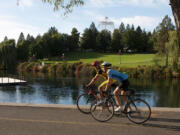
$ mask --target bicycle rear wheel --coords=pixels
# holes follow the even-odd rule
[[[96,98],[92,95],[86,94],[83,94],[79,95],[76,101],[76,104],[79,111],[85,114],[89,114],[90,112],[90,108],[92,103],[96,101]]]
[[[106,101],[99,105],[100,104],[96,103],[92,104],[91,109],[90,109],[92,117],[96,120],[101,122],[105,122],[109,120],[113,117],[114,113],[114,108],[113,103],[109,100]]]
[[[150,119],[151,113],[151,109],[148,103],[145,101],[141,99],[137,99],[133,100],[129,103],[127,104],[125,108],[127,112],[127,115],[128,119],[134,123],[139,124],[141,124],[145,122]]]

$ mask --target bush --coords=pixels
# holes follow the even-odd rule
[[[56,70],[56,75],[61,76],[68,76],[68,67],[67,63],[61,63],[63,64],[58,64]]]
[[[85,76],[93,76],[97,73],[96,72],[93,67],[89,64],[84,64],[80,62],[78,63],[67,63],[65,62],[61,64],[46,64],[42,67],[40,69],[40,67],[37,63],[31,62],[33,63],[29,63],[25,62],[26,63],[20,63],[18,66],[18,71],[36,72],[40,72],[53,74],[59,76],[78,76],[76,77]],[[114,66],[112,68],[124,73],[128,74],[129,77],[134,78],[165,78],[176,77],[180,77],[180,69],[176,70],[178,71],[173,71],[172,68],[159,66],[139,66],[135,68],[120,67]]]
[[[24,71],[25,67],[28,63],[26,62],[22,62],[24,63],[20,63],[17,67],[18,72],[26,71],[25,70]]]
[[[48,69],[50,65],[49,64],[45,64],[40,71],[44,73],[47,73],[48,71]]]
[[[54,73],[56,73],[56,69],[58,65],[59,64],[50,64],[52,65],[48,66],[48,73],[56,74]]]
[[[36,67],[36,63],[32,62],[34,63],[28,63],[24,68],[25,71],[29,72],[34,71],[33,69],[35,65]]]

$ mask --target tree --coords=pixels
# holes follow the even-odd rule
[[[138,52],[142,52],[145,50],[143,48],[144,42],[142,42],[143,38],[142,40],[142,30],[140,26],[139,25],[136,29],[135,33],[136,39],[135,43],[136,41],[135,45],[136,43],[136,48]]]
[[[177,33],[179,48],[179,52],[180,50],[180,0],[170,0],[170,3],[173,14],[175,20]]]
[[[131,29],[129,24],[126,25],[126,30],[130,30]]]
[[[20,42],[25,40],[25,38],[23,32],[21,32],[18,39],[17,44],[17,46]]]
[[[59,33],[57,29],[55,27],[51,27],[48,31],[48,32],[43,35],[41,40],[38,40],[41,42],[38,42],[36,46],[36,47],[41,50],[39,50],[40,55],[37,57],[52,57],[61,55],[63,52],[67,52],[67,51],[75,49],[73,45],[72,47],[72,38],[71,36],[67,34],[63,34]],[[43,48],[43,52],[41,51]]]
[[[60,8],[65,9],[66,12],[64,13],[68,13],[72,11],[72,7],[77,6],[83,5],[84,4],[84,0],[66,0],[66,4],[64,1],[65,0],[42,0],[43,2],[47,2],[54,5],[54,10],[58,10]],[[170,2],[171,7],[175,21],[177,30],[179,45],[180,47],[180,1],[178,0],[169,0]]]
[[[29,34],[28,34],[26,38],[26,40],[28,43],[29,44],[33,43],[35,39],[34,38],[34,37]]]
[[[61,46],[61,51],[65,52],[66,51],[71,51],[71,36],[67,34],[63,34],[62,33],[60,42]]]
[[[148,52],[152,52],[153,48],[153,43],[150,38],[151,38],[151,32],[149,32],[147,33],[144,29],[143,32],[140,26],[138,26],[135,32],[135,45],[138,52],[144,52],[142,53]]]
[[[92,49],[92,47],[91,44],[92,46],[91,41],[92,41],[91,38],[92,33],[91,32],[88,28],[86,28],[83,33],[80,41],[80,47],[83,49]]]
[[[42,37],[42,43],[41,47],[43,48],[44,52],[42,53],[43,57],[49,57],[56,56],[60,54],[59,46],[60,44],[59,45],[59,40],[60,36],[57,29],[55,27],[51,27],[46,34],[45,32],[44,35]]]
[[[126,52],[127,50],[136,51],[137,49],[136,42],[136,38],[135,31],[129,27],[131,26],[129,25],[127,25],[127,29],[126,30],[122,35],[122,43],[125,50],[126,48]]]
[[[49,3],[54,6],[54,10],[58,10],[60,8],[65,10],[65,14],[71,12],[72,12],[72,8],[75,6],[79,6],[84,4],[84,0],[65,0],[67,1],[63,0],[42,0],[43,2],[48,3]],[[180,0],[169,0],[170,2],[171,7],[175,21],[176,25],[177,32],[178,38],[179,43],[178,43],[180,47]]]
[[[26,38],[25,40],[23,33],[21,33],[18,40],[17,47],[16,45],[17,51],[17,59],[20,61],[24,61],[28,60],[28,59],[30,55],[30,49],[31,43],[32,45],[34,41],[34,37],[32,35],[31,37],[29,33]]]
[[[121,34],[124,32],[125,32],[125,26],[123,22],[122,21],[119,27],[119,30]]]
[[[54,9],[54,11],[61,9],[65,10],[64,13],[65,15],[71,12],[72,12],[73,7],[76,6],[80,6],[84,4],[84,0],[42,0],[43,2],[48,3],[51,5],[53,5]]]
[[[119,30],[117,29],[115,29],[113,33],[111,47],[112,51],[117,52],[120,50],[122,51],[123,47],[121,43],[121,34]]]
[[[96,39],[98,34],[98,32],[96,28],[94,23],[92,22],[90,26],[90,27],[85,29],[83,34],[82,35],[81,41],[80,42],[80,46],[84,49],[88,49],[97,50],[97,43]]]
[[[22,41],[18,43],[17,48],[17,59],[21,61],[25,61],[28,60],[29,54],[29,43],[28,45],[27,41],[23,40]]]
[[[159,56],[164,56],[164,54],[166,58],[165,61],[167,67],[168,65],[168,60],[169,56],[166,48],[165,47],[165,43],[168,42],[169,38],[169,34],[167,33],[171,30],[174,30],[175,28],[171,21],[171,19],[166,15],[163,19],[162,21],[156,29],[157,34],[157,38],[155,44],[155,48],[158,52]]]
[[[92,42],[91,40],[92,48],[94,50],[96,50],[96,43],[97,45],[96,40],[98,33],[98,31],[94,23],[95,22],[92,22],[89,28],[89,29],[91,32],[91,38]]]
[[[37,58],[44,58],[42,57],[46,54],[44,54],[45,51],[43,47],[43,41],[41,36],[39,35],[35,38],[35,42],[30,46],[30,56],[35,56]]]
[[[169,36],[169,40],[170,41],[166,42],[166,49],[169,54],[170,56],[171,54],[172,60],[172,65],[175,70],[176,70],[178,66],[179,56],[179,48],[177,36],[177,32],[175,31],[170,31],[168,32]]]
[[[79,38],[80,34],[76,28],[73,28],[71,34],[71,45],[69,49],[71,50],[75,50],[78,49],[79,45]]]
[[[0,66],[1,68],[14,69],[16,64],[16,51],[15,44],[15,40],[11,40],[13,39],[9,40],[4,40],[4,41],[0,43]]]
[[[6,35],[4,38],[4,41],[7,41],[8,39]]]
[[[56,35],[54,34],[58,34],[58,31],[56,27],[50,27],[50,28],[47,33],[51,36]]]
[[[25,40],[24,34],[21,32],[17,42],[17,47],[16,45],[17,51],[17,59],[21,61],[24,61],[28,59],[29,54],[28,47],[29,47],[26,41]]]
[[[147,49],[148,51],[146,52],[150,53],[155,52],[154,49],[154,39],[153,41],[154,38],[152,33],[150,32],[148,32],[148,39],[147,43],[148,41],[147,45],[148,43]]]
[[[98,34],[97,39],[97,50],[99,51],[103,51],[104,52],[108,49],[110,48],[111,40],[111,32],[106,30],[103,30]]]

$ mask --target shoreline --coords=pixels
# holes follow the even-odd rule
[[[52,108],[67,109],[77,109],[76,105],[72,105],[58,104],[33,104],[29,103],[31,104],[27,103],[0,103],[0,107],[2,106],[17,107],[27,107],[42,108]],[[180,108],[176,108],[164,107],[151,107],[152,112],[180,112]],[[86,106],[83,107],[86,108]]]

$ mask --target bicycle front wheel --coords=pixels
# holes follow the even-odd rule
[[[141,99],[135,99],[136,100],[132,100],[130,103],[129,102],[126,106],[127,115],[128,119],[134,123],[139,124],[141,124],[145,122],[150,119],[151,113],[151,109],[148,103],[145,101]]]
[[[106,101],[101,104],[96,103],[92,104],[91,109],[90,109],[92,117],[96,120],[101,122],[105,122],[109,120],[113,117],[114,113],[114,108],[113,103],[109,100]]]
[[[83,94],[79,95],[76,101],[76,104],[79,111],[85,114],[89,114],[90,112],[90,108],[92,103],[96,101],[96,98],[92,95],[86,94]]]

